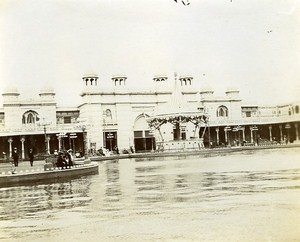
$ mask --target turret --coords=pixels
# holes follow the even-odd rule
[[[85,76],[81,79],[83,79],[84,86],[88,87],[97,86],[98,82],[98,76],[96,75],[89,75]]]
[[[199,93],[200,93],[201,98],[209,98],[213,96],[214,92],[210,87],[204,87],[206,88],[202,88]]]
[[[12,102],[17,102],[19,101],[19,97],[20,93],[19,93],[17,88],[12,86],[13,87],[9,87],[5,89],[2,95],[3,97],[3,103]]]
[[[165,83],[167,81],[168,77],[163,75],[157,75],[159,76],[154,76],[153,80],[154,80],[155,83]]]
[[[191,86],[193,81],[193,77],[191,76],[183,76],[179,77],[179,78],[181,86]]]
[[[126,81],[127,77],[126,76],[118,75],[119,76],[114,76],[111,78],[113,82],[113,86],[126,86]]]
[[[55,94],[54,90],[50,87],[45,87],[43,88],[42,88],[39,94],[41,101],[54,101],[55,99]]]
[[[226,96],[232,99],[238,99],[239,97],[239,90],[236,88],[228,88],[226,92],[225,91]]]

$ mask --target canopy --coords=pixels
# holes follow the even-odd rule
[[[174,90],[168,102],[157,109],[155,115],[151,116],[146,119],[150,127],[157,129],[162,125],[168,122],[173,124],[180,123],[185,123],[190,122],[197,126],[201,123],[208,123],[208,116],[202,111],[197,110],[197,109],[185,101],[179,86],[177,82],[177,76],[175,73],[175,83]]]

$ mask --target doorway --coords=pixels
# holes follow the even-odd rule
[[[108,132],[104,132],[103,135],[103,143],[106,149],[111,150],[109,151],[113,151],[115,146],[117,146],[117,133],[116,131],[112,132],[114,131],[110,131]]]

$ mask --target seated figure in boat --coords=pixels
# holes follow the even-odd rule
[[[56,162],[56,166],[59,167],[66,167],[67,165],[66,159],[65,158],[63,152],[59,152],[58,155],[57,161]]]
[[[73,153],[72,149],[69,149],[66,153],[66,159],[68,166],[73,166],[74,164],[74,160]]]

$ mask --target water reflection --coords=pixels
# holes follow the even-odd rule
[[[136,201],[139,203],[149,203],[151,204],[164,201],[165,197],[163,192],[165,185],[165,181],[166,179],[164,175],[156,174],[164,170],[164,166],[163,164],[153,165],[147,165],[150,163],[144,164],[139,162],[139,166],[135,167],[135,176],[134,183],[136,186]]]
[[[105,196],[106,194],[105,201],[108,202],[116,202],[120,201],[120,196],[122,195],[121,188],[119,180],[120,179],[119,168],[119,163],[115,161],[111,162],[109,162],[105,164],[106,181],[106,185]]]
[[[134,221],[143,221],[148,219],[149,227],[156,228],[162,234],[156,238],[164,238],[165,233],[169,228],[164,226],[163,220],[171,221],[176,231],[180,231],[181,227],[174,226],[182,219],[186,219],[190,222],[197,221],[203,225],[217,216],[217,220],[211,225],[218,226],[219,216],[225,216],[225,221],[236,218],[234,212],[238,209],[249,212],[259,220],[269,216],[265,214],[260,214],[256,211],[267,213],[266,207],[268,199],[274,203],[281,199],[281,203],[275,209],[287,209],[288,205],[299,192],[300,184],[300,161],[298,152],[292,152],[287,155],[285,151],[269,152],[258,154],[246,152],[230,156],[201,158],[192,156],[183,159],[166,157],[165,158],[111,161],[99,163],[99,175],[91,176],[60,183],[18,187],[0,188],[0,220],[12,220],[17,221],[16,228],[10,227],[5,228],[7,235],[17,238],[22,238],[15,229],[24,226],[22,219],[31,219],[27,230],[32,232],[33,221],[45,222],[50,220],[54,223],[65,224],[65,218],[71,218],[76,215],[76,219],[70,219],[70,229],[77,221],[83,221],[80,225],[92,223],[98,230],[91,230],[88,226],[84,229],[94,234],[104,225],[111,229],[115,221],[122,230],[114,237],[115,230],[102,230],[101,233],[109,233],[106,241],[112,238],[123,238],[129,234],[136,234],[139,226],[133,225],[131,230],[127,231],[126,226]],[[183,230],[183,238],[193,232],[186,226]],[[49,231],[39,231],[46,236]],[[297,206],[293,205],[296,212],[300,211]],[[151,240],[155,238],[148,234]],[[282,191],[284,196],[278,195]],[[202,217],[208,218],[201,221]],[[254,206],[255,210],[249,210]],[[218,228],[222,231],[222,225]]]
[[[0,220],[7,220],[19,218],[36,217],[38,213],[42,212],[53,211],[51,210],[70,209],[79,206],[86,206],[91,199],[87,194],[91,183],[88,178],[83,178],[81,179],[73,180],[69,182],[49,184],[44,185],[26,186],[3,188],[0,189]]]

